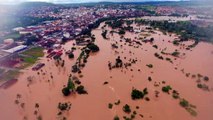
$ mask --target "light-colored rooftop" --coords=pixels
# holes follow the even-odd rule
[[[19,45],[21,46],[17,46],[13,48],[7,50],[3,50],[4,52],[13,53],[14,53],[23,49],[27,48],[27,46],[25,45]]]

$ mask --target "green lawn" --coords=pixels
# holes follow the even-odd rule
[[[23,53],[21,54],[30,56],[35,57],[43,57],[44,55],[43,48],[41,47],[35,47],[33,48],[32,48],[23,52]]]
[[[21,53],[20,57],[22,58],[24,62],[22,67],[19,68],[22,69],[32,65],[35,63],[36,63],[36,61],[40,58],[38,57],[43,57],[44,55],[43,48],[39,47],[36,47],[32,48]]]

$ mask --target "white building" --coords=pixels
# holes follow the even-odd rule
[[[13,48],[6,50],[2,50],[9,53],[13,53],[21,51],[27,48],[27,46],[25,45],[19,45],[21,46],[17,46]]]

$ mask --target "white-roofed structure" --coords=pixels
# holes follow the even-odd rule
[[[14,40],[12,39],[6,39],[4,40],[3,40],[5,44],[10,44],[14,43]]]
[[[17,46],[13,48],[6,50],[2,50],[9,53],[13,53],[21,51],[27,48],[27,46],[25,45],[19,45],[21,46]]]
[[[22,27],[17,27],[12,29],[15,31],[20,31],[25,29]]]

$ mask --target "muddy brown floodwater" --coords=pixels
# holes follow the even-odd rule
[[[44,57],[39,61],[47,64],[39,72],[40,74],[28,68],[22,71],[23,72],[19,77],[17,83],[6,89],[0,89],[0,120],[21,120],[25,119],[32,120],[36,120],[36,116],[41,116],[43,120],[57,120],[62,118],[57,115],[59,111],[57,107],[59,102],[66,102],[70,101],[72,104],[70,111],[62,114],[70,120],[113,120],[114,116],[118,115],[122,120],[124,116],[131,116],[123,112],[122,107],[126,104],[130,105],[131,109],[137,112],[135,119],[154,120],[212,120],[213,96],[212,88],[213,86],[213,45],[207,43],[201,42],[194,48],[187,50],[180,46],[175,46],[171,43],[176,37],[173,33],[171,36],[162,34],[161,32],[152,33],[148,38],[154,37],[155,41],[151,44],[142,42],[142,45],[137,48],[127,45],[124,41],[120,42],[120,37],[118,34],[108,35],[110,39],[104,40],[101,35],[102,31],[101,27],[102,23],[100,27],[92,31],[96,38],[95,42],[100,48],[99,52],[91,54],[86,65],[82,70],[83,77],[79,78],[85,88],[88,92],[88,95],[79,95],[77,94],[64,97],[61,90],[66,83],[71,72],[71,67],[75,62],[80,52],[80,47],[74,52],[75,58],[70,60],[64,53],[62,57],[65,61],[65,67],[55,67],[55,61]],[[173,88],[179,92],[181,97],[189,101],[191,104],[196,105],[197,116],[190,115],[184,108],[179,105],[179,101],[172,98],[172,96],[162,92],[161,88],[165,85],[154,86],[154,83],[161,83],[164,81]],[[181,72],[182,68],[186,72],[193,74],[201,74],[209,77],[209,81],[206,83],[209,87],[210,91],[204,91],[198,88],[197,87],[196,79],[192,79]],[[109,60],[112,64],[119,55],[124,62],[127,62],[130,58],[139,60],[127,69],[119,68],[108,70],[108,64]],[[150,101],[140,100],[131,100],[131,91],[133,87],[142,90],[147,86],[148,89]],[[176,58],[172,56],[163,55],[163,57],[169,57],[173,62],[173,64],[165,60],[160,60],[154,56],[154,53],[160,53],[164,48],[166,52],[172,52],[177,49],[181,54],[181,58]],[[138,34],[127,32],[124,36],[133,40],[136,37],[140,36],[140,33]],[[62,47],[69,51],[73,45],[74,41],[70,41]],[[116,102],[118,99],[122,102],[118,105],[113,105],[112,109],[108,109],[108,104]],[[117,40],[118,49],[112,49],[111,43],[116,43]],[[159,97],[155,97],[155,92],[156,90],[160,92]],[[146,64],[152,64],[154,68],[148,68]],[[183,43],[185,45],[194,43],[191,41]],[[31,83],[26,79],[31,75]],[[39,103],[39,108],[35,108],[35,103]],[[158,50],[151,46],[158,45]],[[151,81],[146,80],[150,76],[153,80]],[[102,85],[106,80],[108,85]],[[143,119],[138,115],[143,114]],[[39,112],[34,113],[35,109]],[[135,108],[139,105],[139,109]],[[105,28],[109,30],[111,28]]]

